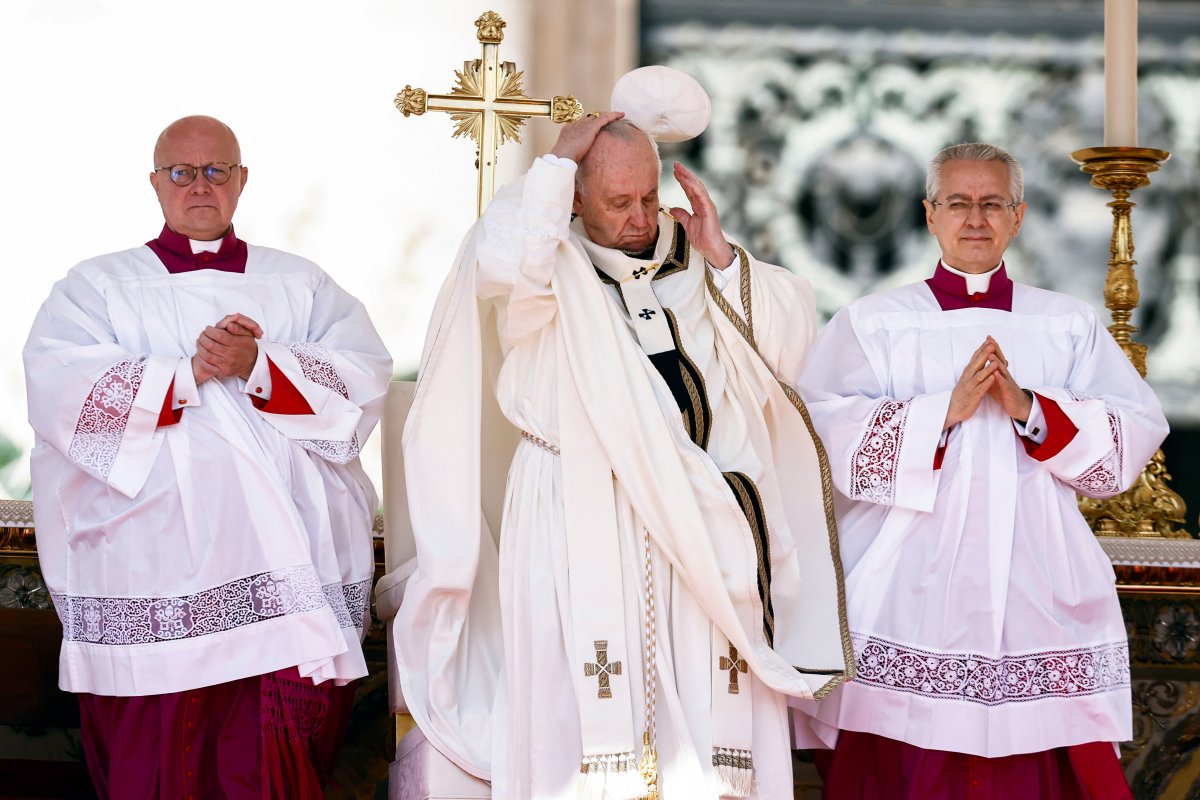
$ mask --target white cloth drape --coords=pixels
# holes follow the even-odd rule
[[[811,294],[805,282],[776,267],[749,261],[745,280],[761,357],[705,289],[703,258],[691,253],[692,267],[655,282],[658,298],[678,316],[682,345],[702,373],[715,422],[708,453],[693,445],[684,429],[675,400],[638,346],[616,292],[602,284],[581,244],[568,230],[572,171],[539,160],[526,178],[501,190],[465,243],[436,307],[405,439],[406,479],[417,554],[392,631],[405,702],[429,740],[464,769],[492,781],[496,797],[573,797],[583,751],[572,649],[566,514],[562,501],[563,459],[550,448],[570,448],[574,432],[560,427],[558,381],[571,380],[615,478],[615,504],[624,596],[626,653],[608,655],[624,663],[610,702],[629,703],[638,737],[644,725],[641,658],[642,534],[649,530],[658,589],[658,722],[661,787],[667,797],[713,797],[710,638],[714,621],[754,672],[753,733],[759,797],[789,797],[792,791],[784,693],[808,698],[843,679],[849,653],[839,610],[836,541],[822,489],[822,457],[800,414],[771,373],[799,370],[811,328]],[[745,518],[720,473],[738,468],[758,484],[768,514],[775,628],[774,648],[764,640],[758,554]],[[659,218],[669,237],[673,223]]]

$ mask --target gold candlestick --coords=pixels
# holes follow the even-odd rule
[[[1150,184],[1149,174],[1158,170],[1171,154],[1164,150],[1136,147],[1092,147],[1073,152],[1072,159],[1091,177],[1091,185],[1112,192],[1113,231],[1104,294],[1106,307],[1111,311],[1113,322],[1108,328],[1141,376],[1146,374],[1146,347],[1131,338],[1138,329],[1129,322],[1140,299],[1134,268],[1131,211],[1135,204],[1128,200],[1130,192]],[[1180,527],[1185,523],[1186,507],[1183,499],[1167,486],[1170,478],[1162,451],[1158,450],[1135,483],[1128,491],[1106,500],[1080,499],[1080,509],[1097,535],[1163,538],[1188,538],[1188,533]]]

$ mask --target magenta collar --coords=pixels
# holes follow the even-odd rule
[[[1008,277],[1003,263],[991,277],[987,292],[968,294],[965,279],[950,272],[939,262],[933,276],[925,281],[929,287],[942,310],[947,311],[971,308],[986,308],[1012,312],[1013,282]]]
[[[232,225],[222,240],[220,249],[213,253],[192,253],[189,239],[164,225],[159,237],[146,243],[163,264],[169,273],[175,274],[205,269],[213,269],[226,272],[245,273],[247,259],[247,246],[245,242],[237,238]]]

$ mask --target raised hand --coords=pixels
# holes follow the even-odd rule
[[[1009,417],[1022,423],[1027,421],[1032,409],[1032,399],[1015,381],[1011,376],[1008,370],[1008,363],[996,341],[989,335],[984,342],[994,344],[994,356],[999,365],[995,373],[995,380],[988,393],[1001,407]]]
[[[714,268],[723,269],[731,265],[734,255],[733,248],[726,240],[720,226],[716,208],[706,188],[697,176],[677,161],[674,165],[674,175],[687,197],[692,209],[691,213],[681,207],[670,208],[670,215],[684,227],[688,240]]]
[[[594,116],[589,114],[573,122],[563,123],[559,136],[551,153],[556,156],[570,159],[578,165],[591,148],[600,129],[609,123],[624,116],[624,112],[603,112]]]
[[[995,356],[999,346],[989,336],[973,355],[952,392],[943,428],[944,431],[973,416],[982,401],[996,383],[996,371],[1002,367],[1001,360]]]

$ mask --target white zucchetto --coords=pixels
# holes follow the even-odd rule
[[[654,65],[636,69],[621,77],[614,88],[611,98],[611,110],[624,112],[626,118],[661,142],[683,141],[694,138],[704,131],[710,121],[711,105],[709,97],[699,82],[687,74],[666,66]]]

